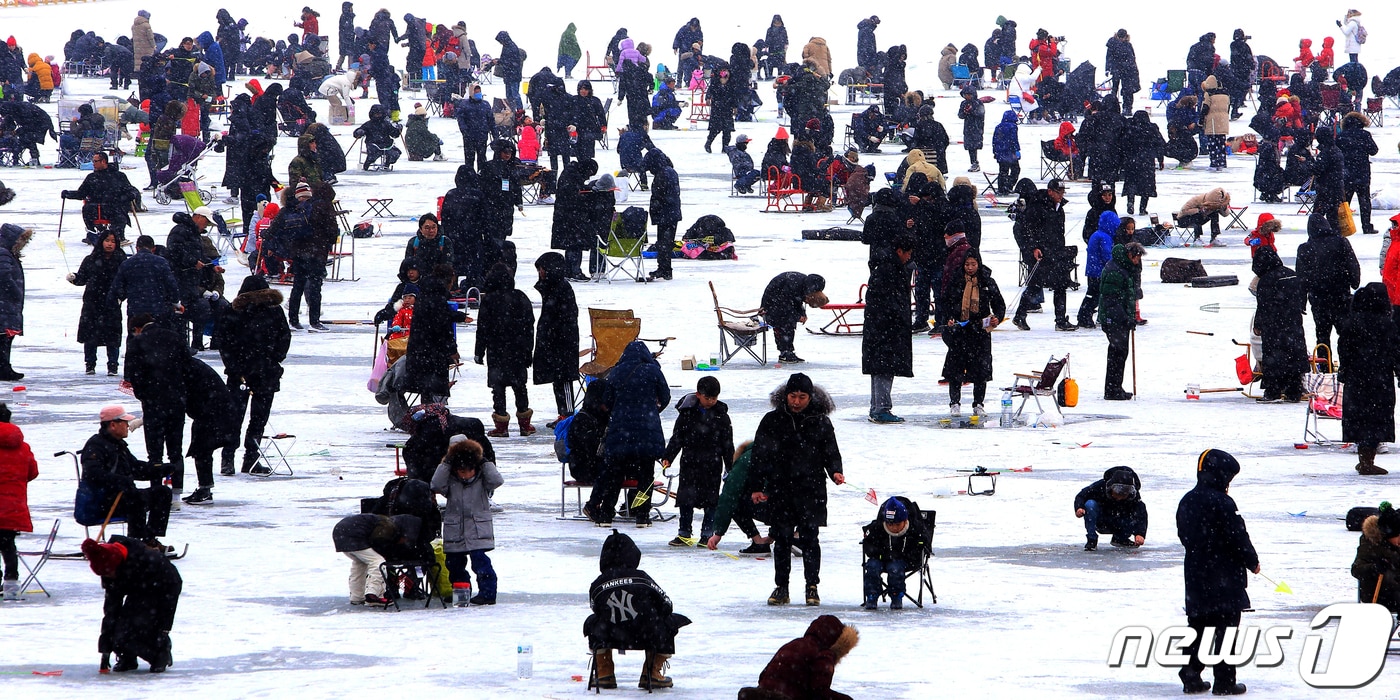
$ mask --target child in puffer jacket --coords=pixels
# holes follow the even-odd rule
[[[452,437],[446,455],[435,471],[431,483],[434,492],[445,497],[446,503],[442,527],[443,550],[456,605],[494,605],[497,597],[497,577],[487,553],[495,547],[489,496],[505,482],[495,464],[484,459],[481,444],[460,435]],[[471,588],[466,566],[469,559],[477,577],[478,594],[470,597]]]

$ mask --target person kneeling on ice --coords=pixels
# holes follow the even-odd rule
[[[1116,547],[1138,547],[1144,543],[1148,520],[1147,508],[1140,498],[1140,479],[1131,468],[1126,466],[1114,466],[1105,471],[1103,478],[1082,489],[1074,500],[1075,517],[1084,519],[1087,536],[1085,551],[1093,551],[1097,549],[1098,534],[1112,534],[1111,544]]]
[[[341,519],[334,528],[332,535],[337,552],[341,552],[353,560],[348,581],[349,585],[350,603],[354,605],[374,604],[383,605],[389,602],[384,596],[385,582],[380,566],[386,559],[385,552],[393,553],[395,549],[417,542],[421,521],[419,517],[408,515],[387,516],[371,514],[358,514]]]
[[[120,672],[136,670],[139,658],[149,662],[151,673],[162,673],[173,663],[170,636],[182,586],[182,578],[175,566],[162,553],[147,546],[139,540],[113,534],[105,545],[88,538],[80,545],[93,573],[101,576],[105,597],[98,650],[102,655],[102,673],[109,669],[109,653],[117,653],[116,665],[109,670]]]
[[[905,576],[909,571],[920,569],[929,539],[926,529],[917,516],[912,519],[904,500],[898,497],[890,497],[881,507],[878,517],[866,527],[862,545],[866,558],[864,569],[864,601],[862,607],[867,610],[876,610],[882,590],[881,574],[887,576],[891,610],[902,609],[905,590]]]
[[[505,482],[494,463],[484,458],[482,446],[474,441],[460,436],[454,437],[445,457],[437,467],[431,482],[433,491],[447,499],[442,528],[443,550],[456,605],[494,605],[496,601],[496,575],[488,554],[495,546],[489,495]],[[478,594],[467,601],[471,591],[470,578],[466,571],[468,557],[477,576]]]
[[[611,650],[643,650],[645,654],[644,668],[639,684],[640,688],[673,687],[672,679],[662,674],[675,650],[675,637],[679,629],[691,623],[687,617],[673,612],[672,603],[661,587],[645,572],[639,569],[641,552],[631,538],[614,530],[602,545],[599,563],[601,573],[590,586],[589,599],[592,612],[584,622],[583,632],[588,638],[589,648],[594,657],[596,674],[590,680],[588,688],[616,689],[617,685]]]
[[[811,623],[803,636],[787,643],[778,650],[760,675],[758,686],[741,688],[737,700],[851,700],[850,696],[830,689],[836,666],[858,643],[859,633],[853,626],[844,624],[834,615],[822,615]]]

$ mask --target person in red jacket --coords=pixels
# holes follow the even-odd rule
[[[1392,318],[1400,313],[1400,244],[1400,219],[1400,213],[1390,218],[1391,226],[1388,232],[1387,244],[1383,249],[1382,276],[1393,311]],[[1400,328],[1400,318],[1396,318],[1396,325]]]
[[[32,532],[33,528],[27,501],[27,484],[38,476],[37,463],[19,427],[9,422],[11,415],[9,408],[4,404],[0,404],[0,554],[3,558],[3,596],[5,600],[17,600],[19,593],[19,565],[15,539],[18,532]]]
[[[1251,259],[1260,248],[1265,247],[1277,250],[1275,242],[1275,234],[1281,230],[1281,223],[1272,214],[1265,212],[1258,217],[1256,228],[1246,236],[1245,243],[1250,247]]]
[[[1057,75],[1056,60],[1059,56],[1058,42],[1063,40],[1063,37],[1051,37],[1046,29],[1037,29],[1036,38],[1030,41],[1029,46],[1031,53],[1031,69],[1040,68],[1040,81],[1053,80]]]
[[[1305,72],[1315,59],[1311,47],[1313,42],[1309,39],[1304,38],[1299,41],[1300,54],[1294,59],[1295,65],[1295,69],[1300,72]]]
[[[1333,47],[1334,43],[1334,38],[1329,36],[1323,39],[1322,49],[1317,56],[1317,61],[1321,66],[1330,70],[1334,67],[1335,60]]]
[[[308,35],[315,35],[320,36],[319,27],[319,14],[307,6],[302,9],[300,22],[294,22],[294,26],[301,28],[303,31],[303,39]]]
[[[757,687],[747,687],[740,690],[737,700],[851,700],[850,696],[830,689],[836,665],[857,644],[859,636],[856,628],[844,624],[834,615],[822,615],[812,622],[803,636],[784,645],[779,649],[762,672]]]

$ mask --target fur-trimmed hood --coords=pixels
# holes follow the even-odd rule
[[[254,306],[280,306],[283,301],[283,294],[277,289],[265,289],[241,293],[236,296],[232,302],[232,308],[237,311],[242,311]]]
[[[815,415],[828,415],[834,411],[835,407],[834,401],[828,393],[819,385],[813,385],[808,411]],[[770,394],[770,404],[775,409],[786,407],[787,382],[784,382],[776,387]]]
[[[32,229],[10,224],[0,225],[0,246],[8,250],[18,258],[23,249],[33,237],[34,233]]]
[[[859,632],[853,625],[845,625],[838,639],[831,645],[830,650],[834,657],[834,661],[838,663],[858,644],[859,638]]]
[[[1378,515],[1370,515],[1363,521],[1362,530],[1362,534],[1366,539],[1374,544],[1381,544],[1385,539],[1380,530]]]

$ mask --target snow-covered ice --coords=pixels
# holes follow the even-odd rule
[[[1259,405],[1235,393],[1185,401],[1185,386],[1234,387],[1234,362],[1249,319],[1248,256],[1241,231],[1228,231],[1224,249],[1148,250],[1136,362],[1138,399],[1120,404],[1100,400],[1106,342],[1098,331],[1055,333],[1051,314],[1031,315],[1031,333],[1004,326],[993,335],[996,376],[987,401],[994,406],[1011,377],[1068,352],[1082,398],[1058,429],[939,430],[947,392],[936,384],[945,346],[924,336],[915,337],[915,378],[895,382],[895,412],[910,422],[882,427],[865,421],[869,380],[859,372],[860,340],[799,333],[800,368],[836,397],[835,424],[851,486],[832,487],[820,609],[768,607],[772,562],[669,548],[674,522],[634,532],[648,570],[694,623],[681,631],[672,669],[677,697],[720,698],[754,682],[773,651],[824,612],[859,626],[863,641],[837,668],[835,687],[856,697],[1168,697],[1181,692],[1173,668],[1107,668],[1109,642],[1120,627],[1184,625],[1180,547],[1173,533],[1175,503],[1194,482],[1194,456],[1209,446],[1231,451],[1244,467],[1232,486],[1267,575],[1292,587],[1290,596],[1251,576],[1249,626],[1291,625],[1296,631],[1279,668],[1241,668],[1240,680],[1261,697],[1397,697],[1400,685],[1392,668],[1362,691],[1312,690],[1300,680],[1297,663],[1308,621],[1320,608],[1357,598],[1349,568],[1357,538],[1338,521],[1348,508],[1396,497],[1386,478],[1357,477],[1354,451],[1293,446],[1302,440],[1302,405]],[[336,325],[329,334],[296,334],[269,430],[295,434],[294,478],[220,478],[213,505],[172,514],[168,541],[192,545],[178,565],[186,583],[173,636],[176,664],[165,676],[98,677],[96,646],[102,595],[97,579],[82,562],[51,561],[41,577],[54,595],[0,607],[0,688],[6,697],[161,696],[197,692],[216,697],[314,697],[459,690],[469,697],[581,697],[588,663],[581,629],[604,529],[556,520],[559,471],[548,432],[494,441],[506,483],[495,496],[500,603],[487,608],[391,612],[350,608],[345,599],[346,558],[331,547],[330,528],[392,477],[394,432],[365,386],[373,348],[372,327]],[[681,355],[707,356],[718,346],[707,281],[715,280],[722,304],[752,308],[770,276],[788,269],[822,273],[833,301],[853,301],[867,271],[860,243],[803,242],[799,231],[842,224],[846,214],[762,214],[762,198],[729,198],[727,160],[702,153],[699,133],[653,133],[680,170],[686,220],[719,213],[738,236],[739,262],[677,262],[675,282],[575,285],[580,307],[631,308],[643,319],[643,337],[675,336],[661,360],[676,399],[701,375],[679,370]],[[77,211],[65,217],[66,264],[55,241],[60,190],[81,181],[77,170],[7,170],[0,177],[20,195],[0,216],[39,233],[26,252],[27,327],[14,352],[28,394],[10,405],[40,461],[41,476],[29,489],[36,531],[61,518],[59,551],[76,551],[83,534],[71,518],[73,466],[53,453],[82,446],[103,404],[138,405],[107,377],[84,377],[74,336],[81,295],[63,276],[82,256]],[[1027,40],[1039,24],[1071,36],[1070,55],[1101,63],[1100,43],[1121,23],[1136,36],[1144,84],[1176,65],[1199,33],[1247,24],[1257,52],[1288,60],[1303,22],[1318,42],[1340,8],[1231,5],[1205,23],[1199,13],[1044,13],[1045,4],[1014,2],[997,9],[911,9],[912,23],[887,10],[879,41],[914,46],[910,85],[933,90],[933,69],[943,33],[982,46],[997,10],[1019,21]],[[355,244],[356,281],[325,284],[325,317],[368,320],[390,292],[411,217],[433,209],[461,162],[460,138],[451,120],[432,119],[449,162],[401,163],[393,173],[346,172],[337,191],[355,215],[367,197],[391,196],[400,218],[380,220],[383,236]],[[862,489],[908,496],[939,512],[933,573],[939,604],[897,613],[860,611],[859,528],[876,515]],[[97,28],[110,39],[125,32],[137,8],[151,9],[156,30],[175,39],[213,26],[213,5],[192,18],[183,4],[163,0],[6,9],[8,29],[28,51],[57,54],[72,27]],[[1074,493],[1117,463],[1138,470],[1152,521],[1142,550],[1082,552],[1083,530],[1071,509]],[[1295,206],[1250,203],[1253,159],[1232,155],[1227,173],[1211,174],[1199,158],[1191,169],[1160,172],[1154,210],[1166,215],[1196,192],[1225,185],[1253,219],[1266,210],[1284,219],[1278,246],[1288,265],[1306,233]],[[717,374],[739,438],[751,437],[771,391],[791,370],[736,362]],[[495,29],[506,27],[533,56],[528,72],[551,60],[563,3],[532,4],[533,27],[516,12],[471,23],[480,51],[493,54]],[[669,37],[691,11],[677,8],[580,26],[580,41],[597,52],[618,23],[665,54]],[[997,210],[984,210],[983,253],[1011,303],[1016,258],[1009,220]],[[817,19],[784,13],[796,45],[810,34],[827,36],[839,66],[851,64],[855,12]],[[1166,255],[1201,259],[1211,274],[1239,274],[1242,286],[1200,290],[1158,283],[1156,265]],[[534,297],[529,263],[548,246],[551,207],[531,205],[515,224],[523,287]],[[1363,59],[1374,74],[1395,64],[1393,7],[1362,8],[1373,38]],[[452,410],[487,420],[490,409],[482,368],[467,364],[451,400]],[[1388,109],[1375,164],[1376,184],[1400,181],[1398,110]],[[258,1],[234,10],[270,36],[289,30],[294,6]],[[739,31],[703,16],[713,47],[757,38],[770,11],[759,8]],[[1033,469],[1001,476],[992,497],[962,497],[963,468]],[[763,84],[760,122],[737,125],[762,148],[777,126],[770,86]],[[1377,281],[1380,235],[1352,237],[1366,282]],[[1075,182],[1069,190],[1068,242],[1076,243],[1088,185]],[[162,239],[175,210],[148,201],[141,229]],[[534,644],[534,679],[515,680],[515,648],[521,641]],[[1054,126],[1022,126],[1023,150],[1054,136]],[[76,95],[107,95],[105,80],[68,79]],[[939,92],[939,118],[957,138],[951,93]],[[623,682],[642,666],[640,653],[617,657]],[[879,172],[893,171],[901,155],[889,146],[874,161]],[[296,147],[282,138],[273,169],[282,174]],[[533,388],[538,425],[550,409],[549,391]],[[424,15],[455,22],[459,8],[435,3]],[[966,154],[950,147],[952,177],[966,170]],[[323,26],[334,27],[337,3],[321,3]],[[223,158],[215,155],[202,172],[217,183]],[[733,553],[744,540],[733,530],[722,546]],[[602,169],[616,168],[613,152],[599,151]],[[226,277],[235,289],[243,271],[235,263]],[[1022,172],[1037,176],[1035,157],[1027,155]],[[825,322],[824,312],[812,311],[808,329]],[[28,676],[33,671],[64,670],[62,677]],[[839,126],[854,108],[834,108]],[[405,111],[423,97],[403,93]],[[1004,105],[988,104],[991,125]],[[333,130],[348,145],[350,126]],[[1380,229],[1392,211],[1374,213]]]

